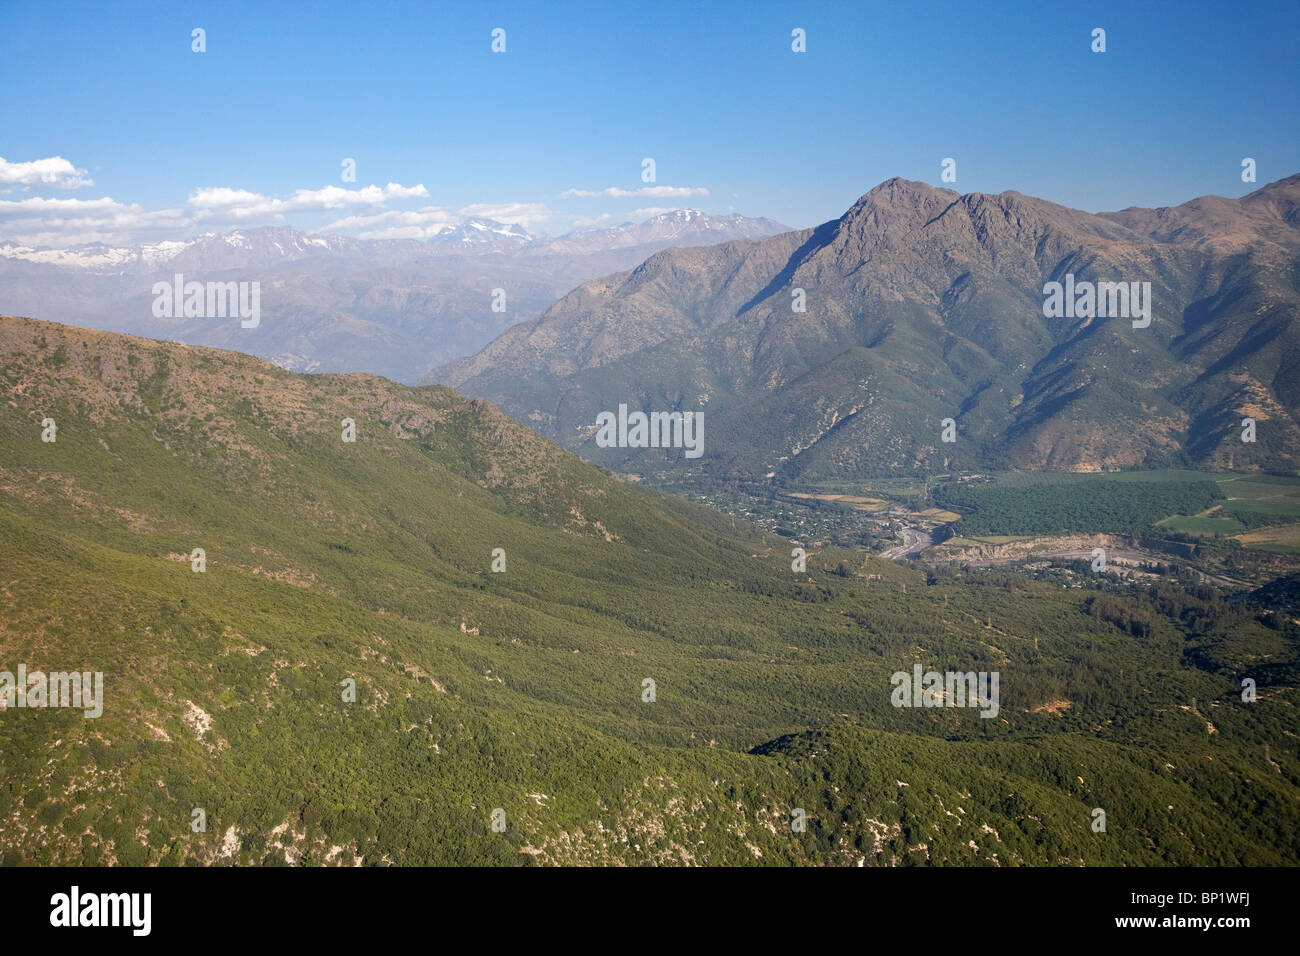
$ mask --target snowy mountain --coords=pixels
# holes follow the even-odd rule
[[[428,241],[440,244],[468,244],[482,246],[516,246],[535,241],[538,238],[517,224],[505,224],[489,219],[475,217],[467,219],[459,226],[446,228]]]
[[[737,239],[757,239],[789,231],[788,227],[767,218],[751,218],[738,215],[710,216],[700,210],[680,209],[662,213],[640,223],[627,222],[611,228],[597,228],[574,232],[546,243],[547,249],[554,252],[583,253],[656,244],[660,247],[710,245]]]
[[[737,216],[711,217],[694,210],[680,210],[640,223],[586,231],[559,238],[535,235],[520,226],[472,217],[430,239],[363,239],[304,233],[288,227],[261,227],[125,247],[96,243],[60,249],[33,248],[0,241],[0,313],[32,316],[73,325],[248,352],[295,371],[365,371],[412,383],[443,363],[474,353],[510,326],[534,318],[571,289],[592,278],[629,268],[671,245],[703,245],[785,231],[779,223]],[[259,281],[262,318],[257,329],[243,329],[237,319],[154,317],[152,284],[171,280],[179,272],[189,281]],[[492,311],[494,289],[506,290],[506,312]]]
[[[184,269],[203,271],[266,267],[276,263],[330,257],[364,258],[391,264],[433,254],[454,253],[475,255],[519,250],[531,255],[581,255],[651,245],[707,245],[744,238],[757,239],[790,230],[784,225],[765,218],[751,218],[737,215],[710,216],[696,209],[668,211],[640,223],[627,222],[616,226],[575,231],[558,238],[530,232],[520,226],[474,216],[427,239],[357,239],[334,235],[310,235],[285,226],[239,229],[224,234],[208,233],[183,241],[168,240],[128,248],[95,243],[58,249],[38,248],[0,242],[0,259],[16,260],[101,274],[147,274],[154,271]]]

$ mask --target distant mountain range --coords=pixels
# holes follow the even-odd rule
[[[219,234],[210,232],[186,241],[169,240],[127,247],[93,243],[61,248],[36,248],[0,241],[0,259],[69,268],[102,275],[149,274],[166,268],[210,271],[234,268],[266,268],[282,262],[342,255],[375,260],[377,264],[393,264],[434,255],[453,255],[489,251],[521,251],[534,258],[555,255],[588,255],[613,250],[632,250],[639,255],[646,246],[703,245],[743,238],[761,238],[790,230],[773,220],[736,215],[710,216],[698,210],[686,209],[665,212],[639,223],[628,222],[612,227],[580,229],[558,238],[532,233],[520,226],[474,216],[427,239],[356,239],[336,235],[312,236],[287,227],[265,227]]]
[[[629,267],[671,244],[703,244],[776,234],[788,228],[770,220],[678,210],[638,223],[582,231],[557,239],[489,219],[472,218],[429,239],[365,239],[310,235],[285,227],[257,228],[129,247],[90,244],[63,249],[42,249],[0,243],[0,311],[37,316],[76,325],[243,351],[295,371],[365,371],[411,383],[444,361],[474,352],[511,325],[533,317],[581,281]],[[241,328],[239,319],[158,319],[152,314],[152,284],[180,272],[189,280],[259,281],[263,319],[256,329]],[[506,312],[492,312],[493,289],[504,289]]]
[[[598,463],[632,472],[691,467],[724,477],[831,478],[968,468],[1090,471],[1175,465],[1294,470],[1300,457],[1300,176],[1291,176],[1236,200],[1208,196],[1176,207],[1090,214],[1012,192],[968,195],[894,178],[869,191],[841,217],[818,227],[761,239],[658,252],[633,270],[585,282],[532,322],[513,327],[476,355],[453,361],[429,377],[470,395],[488,398],[512,416]],[[673,450],[596,447],[596,417],[623,404],[640,411],[703,410],[707,424],[704,456],[692,463]],[[1069,289],[1102,282],[1149,283],[1151,319],[1045,313],[1045,288],[1054,281]],[[1256,419],[1256,442],[1243,442],[1242,419]],[[944,419],[952,419],[954,442],[943,442]]]

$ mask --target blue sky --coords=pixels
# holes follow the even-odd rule
[[[1300,170],[1300,3],[1114,3],[473,3],[71,3],[0,0],[0,158],[0,239],[61,244],[84,239],[175,238],[235,226],[277,223],[363,235],[421,235],[469,214],[489,215],[555,234],[589,223],[611,224],[673,206],[767,216],[800,228],[836,217],[869,188],[894,175],[939,184],[941,159],[956,158],[958,191],[1015,190],[1088,210],[1175,204],[1203,194],[1236,196]],[[640,193],[642,158],[655,158],[657,193]],[[1242,183],[1239,164],[1246,155],[1258,161],[1258,184]],[[30,164],[58,158],[83,175],[43,165],[43,184]],[[791,52],[791,30],[806,29],[807,53]],[[506,29],[506,53],[491,53],[491,30]],[[194,27],[206,30],[207,53],[190,51]],[[1094,27],[1106,29],[1106,53],[1090,51]],[[345,157],[357,160],[355,184],[339,178]],[[573,196],[614,187],[632,195]]]

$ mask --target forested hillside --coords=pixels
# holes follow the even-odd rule
[[[299,376],[240,355],[10,318],[0,319],[0,669],[103,671],[103,716],[66,709],[8,709],[0,715],[0,858],[4,863],[637,864],[1290,864],[1300,855],[1300,767],[1295,740],[1298,629],[1167,581],[1155,590],[1103,579],[1084,589],[986,570],[925,573],[850,551],[813,552],[804,573],[792,572],[791,541],[764,537],[720,514],[616,480],[478,402],[439,387],[406,388],[372,376]],[[999,672],[1000,710],[893,707],[891,674],[914,667]],[[1242,701],[1242,678],[1258,682],[1258,700]],[[806,813],[806,832],[791,829],[796,809]]]

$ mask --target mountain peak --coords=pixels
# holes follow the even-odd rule
[[[626,467],[635,453],[592,447],[582,428],[621,396],[700,396],[708,402],[717,454],[696,468],[725,480],[755,474],[844,479],[954,467],[1003,468],[1074,470],[1184,466],[1291,469],[1300,458],[1300,430],[1283,410],[1296,407],[1297,386],[1284,372],[1297,349],[1294,286],[1300,231],[1286,223],[1293,184],[1282,183],[1238,201],[1211,197],[1171,209],[1096,215],[1015,192],[966,194],[894,177],[871,190],[838,220],[758,242],[663,250],[631,272],[584,284],[533,322],[510,329],[478,355],[446,367],[434,377],[470,394],[486,396],[518,421],[537,422],[548,435],[612,468]],[[1044,317],[1044,285],[1072,272],[1087,282],[1141,283],[1150,330],[1134,297],[1134,313],[1069,323]],[[1242,448],[1233,429],[1249,408],[1260,408],[1274,430],[1271,444]],[[961,420],[971,441],[952,451],[938,444],[932,427],[946,417]]]
[[[862,214],[864,210],[886,208],[904,208],[917,209],[941,202],[946,205],[960,198],[961,194],[949,189],[933,186],[927,183],[909,180],[895,176],[882,182],[860,197],[841,219],[850,220]]]
[[[882,181],[865,195],[882,192],[892,192],[898,190],[929,193],[941,187],[935,187],[926,182],[910,180],[900,176],[894,176]]]
[[[867,248],[894,236],[911,232],[924,226],[961,197],[959,193],[920,182],[894,177],[881,183],[862,196],[837,222],[835,233],[841,242],[847,242],[864,255]]]
[[[433,243],[490,244],[505,243],[514,244],[531,242],[538,238],[519,225],[506,223],[484,217],[469,217],[456,226],[448,226],[428,240]]]

